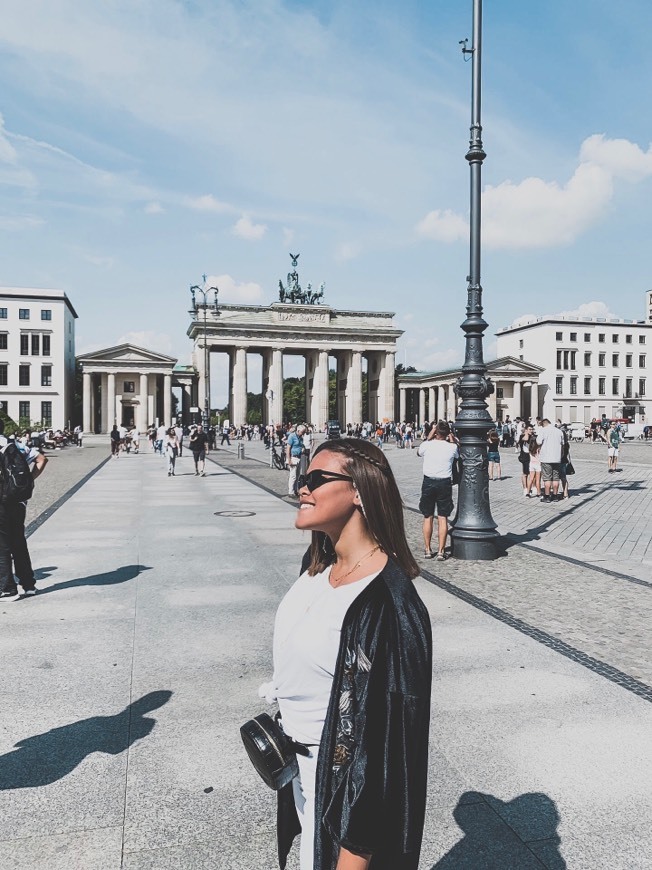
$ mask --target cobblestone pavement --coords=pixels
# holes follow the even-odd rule
[[[419,493],[422,465],[415,452],[386,448],[407,506],[406,525],[410,542],[428,580],[603,675],[652,701],[652,654],[649,643],[649,627],[652,622],[652,602],[650,480],[652,476],[652,444],[626,445],[621,452],[623,471],[617,474],[607,474],[605,449],[587,444],[573,447],[573,461],[576,468],[571,500],[547,505],[523,496],[519,478],[520,468],[512,451],[502,450],[505,479],[491,483],[492,511],[501,533],[502,557],[492,562],[462,562],[452,559],[442,563],[422,560],[421,519],[415,509]],[[268,468],[262,444],[251,442],[245,445],[247,460],[236,459],[235,448],[212,452],[212,459],[287,500],[287,473]]]

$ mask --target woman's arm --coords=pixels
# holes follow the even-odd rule
[[[340,850],[338,861],[336,866],[336,870],[367,870],[371,859],[371,855],[365,856],[357,855],[342,847]]]

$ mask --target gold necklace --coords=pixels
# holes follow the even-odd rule
[[[332,585],[338,585],[341,581],[345,579],[357,570],[363,562],[381,548],[380,545],[377,545],[357,562],[352,569],[338,579],[333,578],[332,571],[329,579],[331,584]]]

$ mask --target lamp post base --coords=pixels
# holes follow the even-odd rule
[[[451,533],[452,554],[453,558],[465,560],[490,561],[496,559],[497,555],[496,545],[498,534],[495,530],[480,532],[476,530],[467,530],[456,528]]]

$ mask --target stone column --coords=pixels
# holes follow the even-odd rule
[[[395,408],[395,354],[392,352],[385,352],[381,366],[379,392],[379,407],[378,411],[379,419],[387,418],[389,421],[394,420]]]
[[[232,423],[238,426],[246,423],[247,411],[247,364],[246,347],[236,347],[233,360],[232,411]]]
[[[171,374],[164,374],[163,401],[163,422],[166,427],[170,427],[172,422],[171,418],[172,398],[172,378]]]
[[[107,376],[107,432],[111,431],[116,420],[116,405],[115,382],[115,374],[110,372],[109,372]]]
[[[351,356],[351,363],[347,381],[347,422],[354,424],[362,422],[362,353],[353,349]]]
[[[184,425],[187,424],[189,417],[189,410],[191,406],[191,385],[187,384],[182,384],[181,403],[181,415]]]
[[[513,411],[512,420],[516,417],[522,417],[522,387],[521,382],[515,382],[513,386],[513,395],[514,399],[513,404]]]
[[[419,424],[422,425],[425,420],[426,410],[426,394],[425,389],[419,387]]]
[[[429,422],[436,421],[436,388],[432,386],[428,388],[428,418]]]
[[[271,361],[269,369],[269,389],[273,394],[269,404],[270,406],[270,423],[278,424],[283,422],[283,356],[281,348],[272,348]]]
[[[91,400],[92,387],[91,380],[91,374],[88,372],[83,372],[83,433],[92,433],[91,422],[91,415],[92,411]]]
[[[323,350],[317,351],[317,360],[314,372],[313,394],[312,397],[311,420],[312,424],[322,429],[327,421],[329,412],[329,383],[328,360],[328,352]]]
[[[402,386],[399,386],[399,420],[397,421],[402,423],[405,419],[406,411],[406,388]]]
[[[148,427],[149,422],[147,418],[148,412],[148,375],[143,373],[140,374],[139,395],[139,414],[137,424],[138,429],[142,433],[146,432]]]

